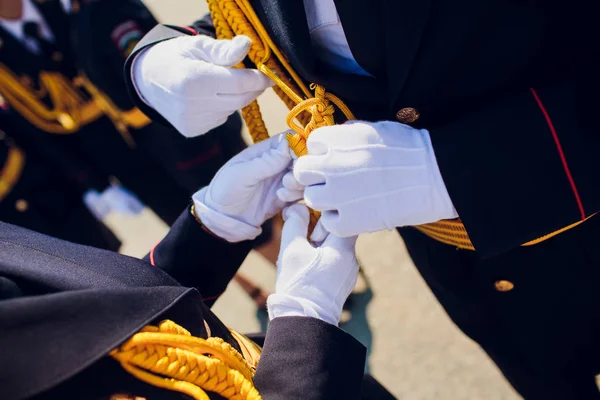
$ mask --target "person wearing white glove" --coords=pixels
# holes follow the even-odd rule
[[[138,215],[143,211],[144,205],[135,195],[120,185],[112,185],[105,189],[100,196],[102,199],[109,207],[113,211],[120,214],[133,216]]]
[[[96,190],[89,190],[83,194],[83,201],[88,210],[92,213],[97,220],[101,221],[110,213],[111,209],[109,205],[103,200],[101,194]]]
[[[307,238],[309,221],[309,212],[305,205],[295,204],[284,210],[283,216],[285,221],[282,233],[281,249],[277,267],[276,290],[274,294],[270,295],[267,302],[270,319],[289,316],[298,316],[315,318],[337,326],[341,317],[344,303],[352,291],[357,281],[359,266],[355,254],[356,237],[342,238],[330,234],[317,246],[313,246]]]
[[[84,194],[83,201],[87,207],[98,220],[102,220],[112,211],[121,214],[134,216],[140,214],[144,208],[144,204],[133,194],[121,186],[115,185],[111,185],[101,193],[95,190],[89,190]]]
[[[132,80],[137,93],[144,102],[158,112],[180,132],[187,137],[199,136],[224,123],[229,115],[251,103],[267,88],[275,84],[258,70],[232,68],[244,60],[250,48],[250,39],[245,36],[237,36],[232,40],[217,40],[204,35],[182,37],[165,41],[148,48],[137,56],[132,65]]]
[[[304,188],[304,200],[309,207],[322,212],[321,221],[325,229],[338,236],[346,237],[398,227],[418,225],[458,217],[439,170],[428,131],[423,129],[415,129],[400,123],[387,121],[374,123],[355,121],[342,125],[320,128],[312,133],[307,141],[308,155],[301,157],[295,162],[293,173],[284,178],[285,189],[280,190],[279,195],[281,199],[289,201],[298,197]]]
[[[216,235],[232,243],[256,238],[262,231],[261,226],[264,222],[282,210],[286,203],[278,198],[277,191],[282,188],[282,179],[292,161],[288,144],[283,134],[279,134],[248,148],[228,161],[217,173],[209,185],[196,193],[193,198],[196,215],[209,230]]]

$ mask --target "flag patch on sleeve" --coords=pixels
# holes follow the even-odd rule
[[[114,44],[124,57],[128,57],[134,49],[135,45],[139,42],[143,35],[142,30],[136,22],[132,20],[128,20],[118,25],[111,34],[111,38]]]

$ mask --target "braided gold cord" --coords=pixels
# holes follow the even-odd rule
[[[293,70],[285,58],[271,40],[247,0],[207,0],[218,39],[230,39],[235,35],[244,35],[252,39],[248,57],[257,67],[261,71],[271,78],[276,84],[274,91],[290,110],[287,120],[289,126],[297,135],[290,134],[286,135],[292,150],[299,156],[306,155],[306,141],[311,132],[318,127],[329,126],[336,124],[333,117],[335,109],[331,101],[335,96],[325,93],[324,88],[315,85],[310,87],[314,92],[314,97],[301,79]],[[268,137],[268,133],[262,117],[257,103],[253,103],[241,111],[251,136],[255,143]],[[342,104],[341,109],[349,119],[353,119],[352,114],[338,98],[333,104]],[[317,211],[311,210],[311,231],[321,214]]]
[[[118,348],[110,352],[110,356],[119,361],[123,368],[139,379],[155,386],[187,394],[197,400],[209,400],[206,391],[216,393],[225,398],[239,400],[260,400],[261,398],[252,381],[255,369],[231,345],[219,338],[204,339],[193,337],[188,331],[171,321],[164,321],[157,327],[148,325]]]
[[[86,100],[77,92],[72,83],[59,73],[53,72],[40,72],[40,90],[36,90],[29,86],[22,83],[19,78],[7,67],[0,63],[0,94],[10,105],[33,125],[46,132],[56,134],[72,134],[80,128],[96,120],[102,116],[102,111],[94,101]],[[39,99],[47,95],[52,99],[52,109]]]
[[[257,143],[268,138],[269,136],[257,101],[255,100],[251,103],[242,109],[242,116],[248,128],[253,143]],[[223,12],[225,12],[231,9],[231,7],[221,7],[219,2],[213,1],[209,1],[208,4],[215,28],[216,34],[218,39],[232,39],[235,35]],[[244,63],[237,64],[235,68],[244,68]],[[229,13],[230,18],[236,18]]]

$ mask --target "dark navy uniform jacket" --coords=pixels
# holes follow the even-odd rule
[[[0,98],[0,221],[8,222],[49,235],[78,243],[115,251],[120,247],[120,242],[109,229],[92,215],[83,203],[83,196],[95,180],[100,186],[108,184],[106,177],[97,175],[95,169],[84,159],[75,153],[66,158],[56,157],[60,150],[32,139],[29,129],[18,122],[19,117],[9,105]]]
[[[227,330],[208,307],[224,290],[251,248],[251,243],[230,244],[207,234],[187,209],[165,237],[144,260],[137,259],[106,251],[65,242],[4,223],[0,223],[0,353],[3,361],[0,365],[0,398],[7,400],[31,398],[42,399],[100,399],[116,393],[128,393],[155,399],[180,399],[180,395],[153,388],[134,379],[106,354],[146,325],[168,318],[185,327],[195,336],[206,337],[204,320],[210,328],[212,336],[218,336],[238,347]],[[264,399],[359,399],[365,358],[365,347],[336,327],[315,319],[294,317],[274,319],[270,324],[254,383]]]

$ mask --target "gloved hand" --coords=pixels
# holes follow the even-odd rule
[[[111,185],[101,193],[101,199],[108,205],[111,210],[121,214],[134,216],[140,214],[144,208],[144,204],[132,193],[121,186]]]
[[[256,238],[262,231],[261,226],[265,221],[282,210],[286,203],[277,198],[276,191],[282,187],[281,180],[291,162],[290,150],[284,134],[279,134],[246,149],[226,163],[217,173],[208,187],[202,189],[193,196],[196,215],[209,230],[220,237],[230,242],[237,242]]]
[[[299,184],[305,186],[304,199],[309,207],[322,212],[321,222],[326,229],[336,235],[345,237],[397,227],[418,225],[458,217],[439,170],[428,131],[415,129],[399,123],[387,121],[375,123],[358,121],[342,125],[320,128],[314,131],[307,141],[308,155],[299,158],[294,165],[294,176],[297,182],[291,182],[288,176],[284,181],[287,188],[282,195],[283,199],[293,197]]]
[[[135,59],[132,67],[133,81],[140,97],[150,106],[158,112],[186,137],[192,137],[201,135],[224,123],[228,116],[252,102],[267,88],[275,84],[258,70],[232,68],[246,57],[250,47],[251,40],[245,36],[237,36],[232,40],[217,40],[204,35],[180,37],[162,42],[147,49]]]
[[[88,190],[83,197],[83,201],[89,211],[93,214],[95,218],[101,221],[110,213],[110,206],[102,199],[101,195],[98,191],[94,190]]]
[[[359,268],[355,253],[356,237],[342,238],[329,234],[318,247],[313,247],[307,239],[309,219],[308,209],[303,205],[295,204],[285,210],[283,214],[285,221],[282,233],[281,249],[277,265],[276,290],[274,294],[270,295],[267,302],[270,319],[287,316],[302,316],[316,318],[337,326],[341,317],[344,304],[356,284]]]

